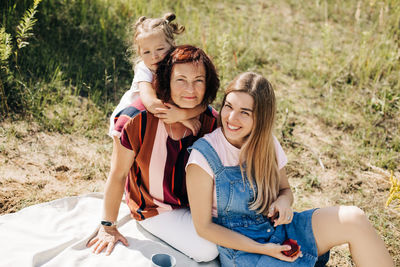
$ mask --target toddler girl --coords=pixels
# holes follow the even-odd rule
[[[111,137],[115,136],[119,137],[121,130],[118,125],[124,125],[125,123],[134,114],[129,114],[129,110],[123,111],[137,101],[139,97],[145,108],[166,123],[181,122],[194,133],[195,135],[200,127],[200,122],[196,119],[192,119],[204,111],[205,107],[200,107],[193,109],[182,109],[168,103],[164,103],[158,99],[155,91],[152,86],[153,76],[157,68],[157,64],[163,59],[169,50],[175,47],[174,35],[180,34],[185,30],[184,26],[171,22],[177,17],[172,13],[167,13],[161,18],[148,18],[141,16],[135,24],[134,44],[136,52],[138,56],[137,63],[134,70],[134,78],[130,89],[123,96],[111,116],[110,121],[109,134]],[[119,121],[117,126],[115,124],[121,115],[127,119]]]

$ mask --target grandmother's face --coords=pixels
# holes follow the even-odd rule
[[[193,108],[200,104],[203,100],[206,88],[206,71],[203,63],[198,64],[194,63],[184,63],[182,64],[175,64],[172,70],[170,83],[171,93],[171,98],[174,103],[181,108]]]

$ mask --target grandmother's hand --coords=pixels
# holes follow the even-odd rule
[[[87,243],[87,247],[89,247],[93,246],[93,248],[92,252],[96,254],[100,253],[101,252],[105,249],[106,249],[106,256],[110,255],[117,242],[120,241],[126,246],[128,246],[129,245],[127,239],[120,233],[119,232],[115,226],[105,226],[101,225],[97,234],[97,235],[93,238]]]

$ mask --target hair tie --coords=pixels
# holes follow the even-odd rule
[[[167,24],[169,24],[169,20],[167,19],[166,18],[164,22]]]

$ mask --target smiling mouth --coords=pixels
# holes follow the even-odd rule
[[[230,125],[231,124],[227,123],[227,128],[231,130],[235,131],[241,128],[242,127]]]

